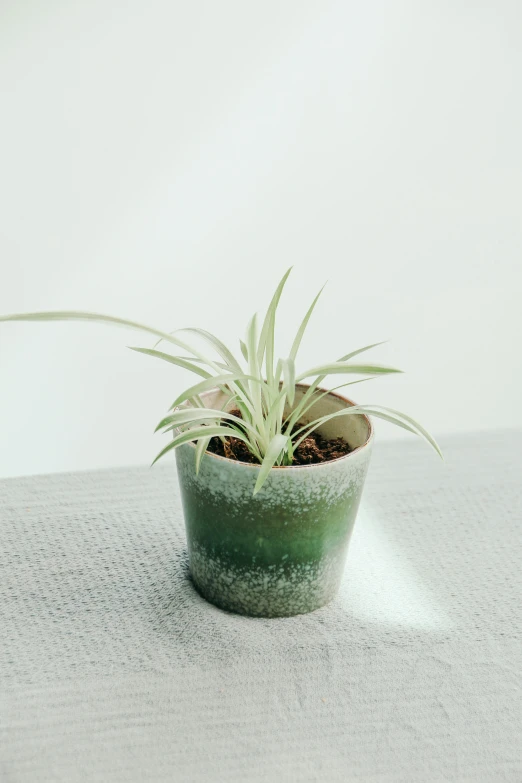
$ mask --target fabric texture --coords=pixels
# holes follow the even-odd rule
[[[0,778],[4,783],[155,782],[344,781],[522,781],[520,607],[522,432],[502,432],[442,438],[446,461],[442,463],[418,440],[376,445],[340,593],[331,604],[309,615],[279,619],[252,619],[226,613],[205,602],[195,591],[188,576],[184,529],[174,465],[10,479],[0,481]]]

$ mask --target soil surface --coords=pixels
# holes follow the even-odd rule
[[[294,452],[292,464],[297,465],[315,464],[332,460],[345,456],[353,450],[345,440],[341,437],[329,440],[322,437],[318,432],[314,431],[304,440]],[[247,446],[243,441],[233,437],[226,437],[224,443],[217,437],[212,437],[207,450],[213,453],[230,459],[251,464],[259,464],[258,460],[249,450]],[[236,416],[240,416],[240,412],[236,410],[231,412]],[[297,428],[303,425],[299,424]]]

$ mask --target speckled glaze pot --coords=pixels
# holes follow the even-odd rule
[[[337,593],[369,463],[373,437],[372,425],[366,416],[354,415],[331,420],[319,430],[328,438],[343,436],[354,450],[345,457],[315,465],[274,467],[260,492],[252,495],[260,466],[235,461],[206,452],[201,463],[199,475],[195,472],[195,447],[191,442],[175,450],[186,529],[191,577],[196,589],[210,602],[223,609],[245,615],[264,617],[288,616],[310,612],[328,603]],[[331,392],[314,407],[314,417],[334,412],[355,403]],[[225,399],[218,390],[207,393],[204,399],[207,407],[220,407]],[[308,387],[302,385],[297,388],[296,402]]]

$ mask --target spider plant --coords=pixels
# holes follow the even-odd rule
[[[196,442],[196,472],[212,437],[233,437],[244,441],[261,466],[254,490],[254,495],[262,488],[272,467],[292,464],[294,452],[305,438],[327,421],[335,417],[365,413],[383,419],[426,439],[442,458],[441,451],[433,438],[420,424],[404,413],[378,405],[355,405],[325,416],[313,418],[313,406],[328,392],[318,388],[330,375],[363,376],[334,387],[333,391],[380,375],[402,372],[394,367],[352,360],[382,343],[374,343],[350,352],[336,360],[301,371],[296,369],[296,358],[308,323],[323,289],[315,297],[299,326],[287,357],[275,359],[275,333],[276,311],[291,268],[286,272],[277,286],[261,324],[255,314],[249,321],[244,340],[240,340],[241,358],[237,358],[221,340],[208,331],[198,328],[182,328],[169,333],[133,321],[106,315],[79,311],[59,311],[28,313],[0,316],[0,321],[50,321],[73,320],[102,322],[135,329],[156,336],[158,340],[153,348],[130,346],[132,350],[189,370],[202,379],[179,394],[173,402],[169,413],[159,423],[155,431],[173,432],[173,437],[157,456],[152,464],[176,447],[188,442]],[[226,401],[221,409],[206,408],[200,397],[203,393],[216,388],[225,393]],[[211,355],[183,339],[181,334],[202,340],[211,350]],[[309,386],[299,403],[295,404],[296,385],[308,380]],[[185,353],[180,355],[157,350],[162,341]]]

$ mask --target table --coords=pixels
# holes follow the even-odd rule
[[[522,432],[498,432],[452,436],[441,440],[447,461],[443,464],[417,440],[377,443],[339,597],[328,606],[309,615],[280,619],[252,619],[226,613],[205,602],[194,590],[188,575],[185,539],[174,464],[1,480],[0,485],[0,779],[6,783],[142,782],[359,781],[521,781],[522,775],[520,664]]]

